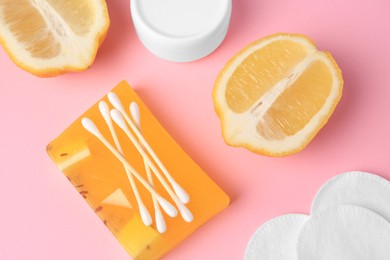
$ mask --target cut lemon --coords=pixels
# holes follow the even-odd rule
[[[311,141],[316,134],[326,123],[333,112],[341,97],[343,84],[341,72],[333,58],[329,53],[317,50],[315,45],[307,36],[292,34],[275,34],[259,40],[245,47],[228,62],[220,73],[216,81],[213,93],[213,98],[216,111],[221,120],[222,130],[225,141],[231,146],[241,146],[258,153],[273,156],[284,156],[300,151]]]
[[[103,41],[109,26],[109,18],[106,4],[104,0],[68,0],[64,1],[52,0],[0,0],[0,42],[10,57],[18,66],[31,73],[42,77],[55,76],[70,71],[79,71],[87,69],[94,61],[98,48]]]

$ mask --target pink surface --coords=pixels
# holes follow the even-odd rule
[[[137,91],[163,125],[196,162],[230,195],[232,202],[228,208],[210,221],[164,258],[166,259],[242,259],[248,239],[260,225],[273,217],[286,213],[308,213],[312,199],[320,186],[332,176],[351,170],[371,171],[390,180],[390,126],[389,121],[390,101],[390,30],[389,1],[335,1],[285,1],[233,0],[233,11],[230,29],[224,42],[213,54],[199,61],[181,64],[164,61],[150,54],[141,44],[136,35],[130,18],[129,1],[107,0],[111,19],[111,28],[93,66],[87,71],[45,79],[37,78],[21,70],[12,63],[4,51],[0,48],[0,73],[1,77],[0,112],[1,131],[0,142],[0,259],[129,259],[128,255],[46,155],[45,146],[83,112],[123,79],[127,80]],[[214,111],[211,95],[214,81],[219,71],[230,57],[248,43],[269,34],[282,31],[307,34],[322,48],[331,52],[342,70],[345,82],[343,98],[329,122],[306,149],[295,155],[282,158],[271,158],[257,155],[246,150],[227,146],[222,139],[219,121]]]

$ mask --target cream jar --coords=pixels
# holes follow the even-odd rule
[[[228,29],[232,8],[232,4],[231,0],[131,0],[131,10],[133,22],[138,36],[145,47],[151,52],[161,58],[166,60],[178,62],[187,62],[196,60],[205,57],[216,49],[221,43],[225,37]]]

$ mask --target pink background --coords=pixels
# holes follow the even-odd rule
[[[119,0],[107,0],[111,19],[111,27],[93,65],[88,71],[44,79],[30,75],[14,65],[0,47],[0,123],[0,259],[130,259],[126,253],[47,156],[45,150],[46,145],[83,112],[123,79],[127,80],[137,91],[154,114],[189,155],[230,195],[232,202],[228,208],[210,221],[167,255],[165,259],[242,259],[247,242],[255,230],[267,220],[285,213],[308,213],[312,199],[320,186],[334,175],[351,170],[369,171],[390,179],[390,126],[389,122],[390,102],[390,28],[390,2],[386,0],[350,1],[233,0],[233,12],[228,35],[220,47],[210,56],[192,63],[171,63],[155,57],[144,48],[136,36],[130,16],[129,1]],[[216,76],[228,59],[246,44],[274,32],[290,32],[308,34],[323,49],[331,52],[342,70],[345,82],[343,98],[329,122],[305,150],[295,155],[282,158],[271,158],[257,155],[246,150],[227,146],[222,139],[219,121],[214,111],[211,94]]]

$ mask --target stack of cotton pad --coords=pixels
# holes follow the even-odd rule
[[[277,217],[267,222],[258,229],[250,240],[245,253],[245,260],[260,259],[264,260],[271,259],[293,259],[304,260],[321,259],[344,260],[352,259],[356,260],[365,259],[390,259],[390,182],[376,175],[364,172],[353,171],[336,176],[323,185],[315,197],[312,204],[310,216],[301,214],[290,214]]]

